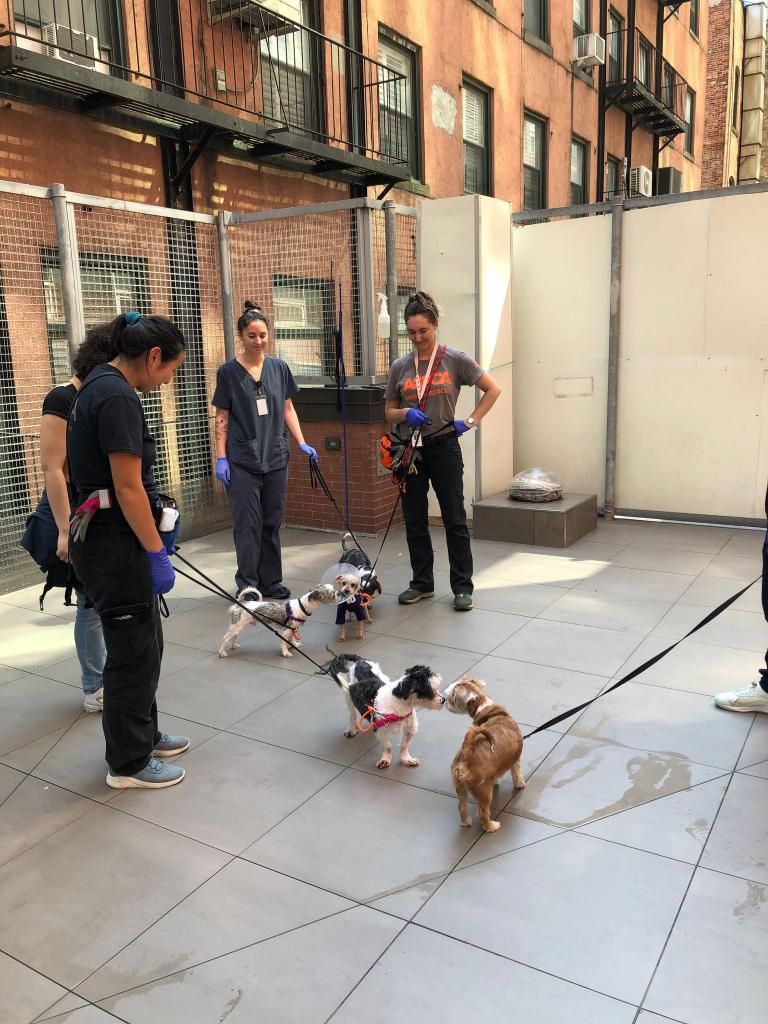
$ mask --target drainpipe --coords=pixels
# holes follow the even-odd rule
[[[234,326],[233,282],[231,263],[230,237],[229,232],[232,216],[230,212],[219,210],[216,215],[219,253],[219,266],[225,355],[228,360],[234,358],[236,353]]]
[[[615,482],[616,470],[618,366],[620,343],[622,237],[623,196],[613,195],[611,207],[611,235],[610,298],[608,359],[606,438],[605,481],[604,515],[606,519],[614,519],[616,504]]]
[[[596,157],[597,165],[596,202],[602,202],[604,197],[605,169],[605,129],[606,113],[605,106],[606,70],[606,63],[602,63],[598,71],[598,96],[597,151]],[[599,33],[606,42],[606,51],[608,45],[607,34],[608,23],[607,16],[607,8],[608,0],[600,0],[599,19]],[[606,52],[606,62],[609,54]]]
[[[756,3],[745,8],[745,20],[744,63],[742,81],[742,115],[738,183],[743,184],[758,182],[761,178],[762,141],[765,98],[766,18],[766,3]]]
[[[50,192],[53,208],[62,286],[62,298],[70,361],[73,359],[84,338],[85,330],[79,274],[79,253],[76,228],[72,207],[67,198],[66,190],[63,184],[57,183],[51,186]]]

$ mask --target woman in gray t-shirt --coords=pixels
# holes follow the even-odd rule
[[[489,374],[464,352],[439,345],[437,338],[439,316],[436,301],[424,292],[416,292],[408,301],[403,314],[414,351],[396,359],[391,366],[385,396],[385,414],[397,433],[405,439],[414,430],[419,438],[418,472],[409,476],[402,500],[413,577],[408,588],[398,596],[400,604],[413,604],[434,594],[433,553],[428,522],[428,490],[431,482],[437,498],[446,534],[455,610],[472,610],[472,554],[464,504],[462,457],[458,440],[461,435],[470,430],[488,413],[500,394],[500,388]],[[454,419],[456,403],[461,386],[473,386],[484,392],[472,415],[463,420]],[[426,392],[426,402],[420,402]]]

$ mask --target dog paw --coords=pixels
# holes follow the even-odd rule
[[[465,819],[461,819],[461,822],[460,822],[463,827],[470,827],[472,823],[471,824],[471,819],[467,818]]]
[[[228,653],[222,649],[218,653],[219,658],[224,658],[228,657]]]
[[[358,732],[357,728],[347,728],[344,733],[345,737],[350,738],[354,737]]]
[[[281,656],[285,658],[289,658],[293,656],[292,652],[290,651],[281,651]]]
[[[409,756],[405,758],[400,757],[400,762],[403,766],[410,767],[415,767],[419,766],[419,759]]]
[[[501,827],[501,823],[498,821],[490,820],[487,824],[483,826],[486,832],[493,832],[498,831]]]
[[[390,767],[391,763],[391,759],[386,757],[382,757],[377,764],[377,769],[385,769]]]

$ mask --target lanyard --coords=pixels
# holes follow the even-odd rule
[[[436,342],[428,365],[423,382],[419,374],[418,367],[419,362],[417,353],[414,353],[415,373],[415,379],[417,398],[420,404],[427,384],[430,380],[433,366],[439,346]]]

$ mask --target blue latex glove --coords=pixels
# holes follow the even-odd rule
[[[472,428],[463,420],[460,420],[456,419],[458,420],[454,420],[454,427],[458,435],[460,436]]]
[[[215,474],[217,479],[226,486],[230,486],[230,469],[227,457],[223,456],[224,457],[217,457]]]
[[[318,454],[315,448],[305,443],[304,443],[299,446],[299,450],[303,453],[309,457],[312,462],[318,462]]]
[[[165,546],[156,552],[148,551],[149,566],[153,584],[152,589],[154,594],[164,594],[170,591],[175,583],[175,571],[169,559],[167,550]]]
[[[409,408],[406,413],[405,418],[406,423],[413,428],[421,427],[424,424],[430,422],[429,417],[419,409],[413,408]]]

